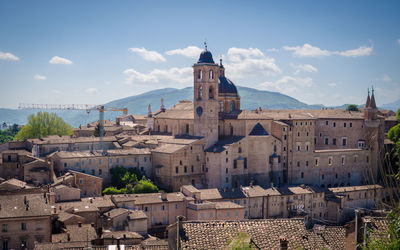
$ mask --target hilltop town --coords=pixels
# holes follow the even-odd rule
[[[221,61],[216,63],[211,52],[206,47],[193,66],[193,100],[182,100],[167,110],[162,99],[159,110],[149,106],[147,115],[126,114],[113,121],[105,120],[103,126],[104,136],[95,137],[98,121],[74,129],[74,136],[61,136],[55,135],[21,141],[13,141],[0,145],[0,246],[4,249],[89,249],[104,249],[111,245],[124,245],[126,249],[229,249],[238,242],[245,242],[253,249],[354,249],[357,243],[374,236],[373,231],[388,226],[383,217],[386,213],[385,199],[390,193],[382,181],[383,157],[388,140],[384,136],[395,123],[394,112],[377,109],[374,91],[366,93],[366,106],[358,111],[332,109],[310,110],[271,110],[260,108],[242,111],[240,94]],[[112,169],[117,167],[132,169],[144,176],[163,191],[156,193],[135,193],[103,194],[103,190],[112,184]],[[369,236],[364,232],[366,227],[371,228]]]

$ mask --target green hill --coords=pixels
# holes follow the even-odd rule
[[[148,106],[150,103],[153,111],[160,109],[161,99],[163,97],[165,107],[168,108],[184,99],[193,100],[193,87],[188,87],[182,89],[166,88],[151,91],[138,95],[115,100],[105,104],[106,106],[119,107],[124,107],[128,108],[130,114],[147,114]],[[289,96],[276,92],[258,90],[251,88],[238,86],[239,95],[241,96],[241,109],[255,109],[259,107],[267,109],[320,109],[324,105],[309,105]],[[84,111],[54,111],[62,117],[67,122],[75,127],[89,123],[98,119],[98,112],[93,112],[88,114]],[[40,111],[38,110],[26,110],[4,109],[0,109],[0,122],[23,124],[26,123],[28,115]],[[121,115],[121,112],[105,112],[105,119],[115,119],[115,117]]]

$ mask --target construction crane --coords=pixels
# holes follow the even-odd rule
[[[18,105],[18,109],[30,109],[63,110],[85,110],[88,114],[92,111],[99,111],[99,128],[100,146],[103,155],[107,155],[104,145],[103,136],[104,138],[104,111],[122,111],[124,115],[128,114],[128,108],[122,108],[110,107],[102,105],[77,104],[29,104],[21,103]]]

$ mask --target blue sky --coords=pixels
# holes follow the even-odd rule
[[[400,98],[400,1],[313,1],[0,1],[0,107],[16,108],[19,103],[81,103],[98,104],[160,88],[169,87],[181,88],[192,85],[192,74],[191,67],[197,60],[205,38],[216,62],[222,56],[228,78],[238,85],[284,93],[309,104],[339,105],[346,103],[364,103],[368,86],[375,85],[378,105],[392,102]]]

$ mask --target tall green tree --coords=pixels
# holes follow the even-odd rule
[[[22,129],[18,132],[14,138],[16,140],[22,140],[32,138],[39,138],[44,137],[50,135],[72,135],[73,131],[72,127],[68,124],[60,117],[54,113],[43,112],[39,112],[35,115],[30,115],[28,118],[28,123],[22,127]]]
[[[355,104],[351,104],[347,106],[346,110],[349,111],[359,111],[358,106]]]

